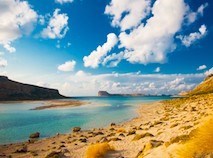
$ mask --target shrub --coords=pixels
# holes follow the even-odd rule
[[[105,154],[109,151],[111,151],[115,149],[107,143],[95,143],[97,144],[93,144],[89,145],[88,149],[87,150],[85,158],[100,158],[104,157]]]

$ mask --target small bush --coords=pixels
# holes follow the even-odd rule
[[[93,144],[89,145],[88,149],[87,150],[85,158],[100,158],[104,157],[105,154],[109,151],[111,151],[115,149],[107,143],[96,143],[98,144]]]

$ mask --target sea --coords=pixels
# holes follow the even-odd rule
[[[154,97],[155,96],[144,97],[124,97],[121,96],[117,97],[81,97],[69,98],[72,99],[86,101],[93,103],[91,104],[76,107],[58,108],[54,109],[34,110],[30,110],[38,106],[42,106],[44,104],[40,102],[14,102],[0,103],[0,144],[6,144],[27,141],[30,134],[34,132],[40,132],[40,138],[44,138],[56,135],[58,133],[64,134],[65,133],[71,133],[73,127],[79,126],[84,130],[95,128],[100,128],[108,126],[111,122],[118,124],[130,120],[138,115],[137,110],[137,106],[133,106],[135,105],[162,100],[172,99],[168,96],[160,96]]]

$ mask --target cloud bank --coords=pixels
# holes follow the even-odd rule
[[[102,74],[94,75],[83,71],[79,71],[74,74],[70,76],[68,80],[61,85],[57,87],[61,93],[70,96],[75,95],[79,96],[86,95],[95,96],[99,90],[105,90],[111,93],[134,93],[155,94],[176,94],[182,91],[187,91],[193,88],[202,81],[205,76],[203,73],[193,74],[143,74],[135,72],[133,73],[115,73],[117,72],[106,74]]]

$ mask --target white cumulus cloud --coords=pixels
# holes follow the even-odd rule
[[[109,67],[115,67],[120,63],[123,58],[124,54],[124,52],[120,52],[119,54],[114,53],[110,55],[109,55],[106,57],[104,59],[102,63],[102,65]]]
[[[4,43],[3,46],[9,53],[13,53],[16,52],[16,48],[15,48],[11,46],[11,42],[7,42],[9,43]]]
[[[75,67],[76,63],[76,61],[72,60],[70,61],[68,61],[63,64],[58,66],[58,70],[63,71],[67,71],[65,72],[72,71],[73,71]]]
[[[64,4],[65,3],[71,3],[75,0],[55,0],[56,3]]]
[[[199,17],[203,16],[204,9],[208,6],[208,3],[204,3],[206,4],[203,4],[198,8],[196,12],[191,11],[189,7],[188,11],[189,9],[189,12],[186,17],[188,21],[189,25],[190,24],[196,21]]]
[[[2,67],[6,67],[8,63],[7,64],[7,60],[3,59],[5,58],[0,57],[0,69]]]
[[[112,26],[119,27],[120,27],[122,31],[135,27],[141,23],[141,20],[145,18],[149,13],[151,8],[150,9],[151,1],[149,0],[122,0],[122,2],[119,0],[112,0],[109,5],[106,6],[105,10],[105,14],[107,14],[111,16],[112,18]]]
[[[27,1],[11,0],[2,0],[0,3],[0,43],[4,48],[10,52],[15,52],[16,50],[15,48],[11,46],[11,42],[23,36],[23,35],[27,35],[31,33],[34,28],[34,24],[36,23],[38,16],[37,14],[32,8]]]
[[[202,65],[200,66],[195,70],[203,70],[207,68],[207,66],[206,65]]]
[[[68,25],[68,21],[69,17],[64,13],[60,14],[60,9],[55,9],[55,10],[52,17],[50,18],[48,26],[42,30],[41,35],[43,38],[47,38],[54,39],[59,38],[59,39],[64,37],[66,34],[69,28]]]
[[[140,26],[135,29],[129,33],[123,32],[119,35],[119,38],[121,43],[120,47],[124,47],[128,51],[125,55],[125,57],[129,62],[134,63],[140,63],[144,64],[153,63],[163,63],[166,61],[166,57],[167,53],[171,52],[175,49],[175,45],[173,41],[174,35],[180,30],[184,17],[186,10],[186,6],[183,0],[157,0],[154,4],[152,11],[153,16],[148,19],[146,24],[141,23]]]
[[[98,46],[96,50],[92,51],[89,56],[84,56],[83,60],[84,62],[84,66],[87,67],[97,68],[99,65],[99,64],[103,62],[104,58],[107,54],[107,53],[111,51],[112,48],[116,45],[118,41],[117,36],[113,33],[111,33],[107,35],[107,39],[106,44],[105,42],[102,46]]]
[[[188,47],[195,42],[200,39],[204,37],[207,33],[207,29],[205,25],[201,25],[200,29],[199,27],[199,32],[190,33],[187,37],[187,35],[184,36],[180,35],[176,37],[181,40],[182,44],[186,46],[187,47]]]
[[[196,10],[198,11],[193,12],[188,4],[183,0],[158,0],[154,1],[148,0],[123,0],[122,3],[118,0],[111,0],[109,4],[105,7],[105,14],[109,15],[112,19],[111,23],[113,27],[119,27],[121,30],[119,37],[119,51],[124,52],[122,57],[120,57],[120,53],[118,53],[119,55],[114,54],[106,56],[105,63],[110,63],[110,59],[112,59],[112,66],[115,65],[116,66],[121,60],[119,59],[124,59],[132,63],[148,64],[151,63],[166,63],[168,54],[172,52],[177,48],[176,39],[176,35],[182,30],[183,26],[188,26],[194,22],[200,17],[203,16],[204,9],[208,6],[208,2],[203,4]],[[206,33],[206,29],[204,24],[199,30],[199,34],[191,35],[190,38],[184,35],[178,37],[184,40],[184,43],[188,43],[193,42],[197,39],[203,37]],[[116,55],[118,60],[114,61],[116,59]]]

